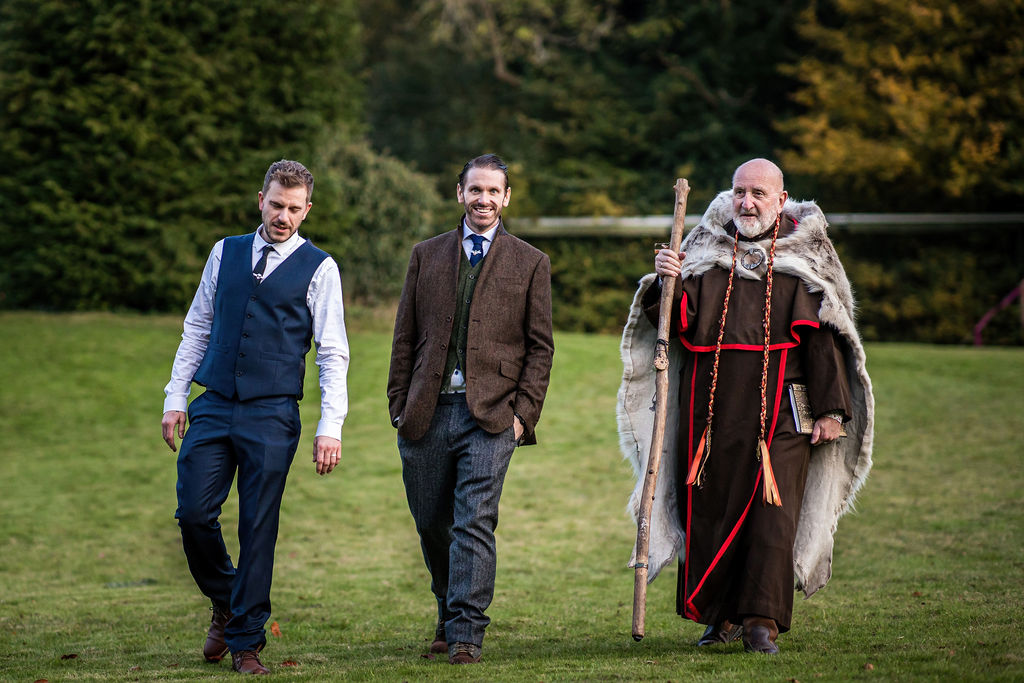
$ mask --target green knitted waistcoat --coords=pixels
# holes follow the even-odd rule
[[[483,258],[474,266],[470,266],[464,250],[460,249],[462,255],[457,284],[457,305],[451,334],[448,346],[442,391],[447,392],[451,390],[451,377],[457,365],[461,366],[463,376],[467,378],[466,351],[470,306],[477,281],[483,266]]]

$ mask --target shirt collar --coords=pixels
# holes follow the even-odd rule
[[[492,242],[495,236],[497,230],[500,225],[500,220],[492,228],[481,234],[486,242]],[[471,234],[475,234],[466,224],[463,218],[462,227],[462,237],[463,241],[467,240]]]
[[[288,255],[305,240],[301,237],[297,231],[290,236],[286,241],[279,243],[271,243],[264,239],[262,235],[263,225],[261,224],[255,233],[255,237],[253,243],[253,248],[255,252],[260,252],[266,245],[271,245],[276,253],[283,257]]]

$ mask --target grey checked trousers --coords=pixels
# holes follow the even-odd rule
[[[413,441],[398,437],[407,499],[420,539],[424,559],[431,576],[431,589],[437,600],[439,621],[444,623],[447,643],[461,642],[481,645],[489,619],[484,613],[493,599],[496,562],[495,531],[498,521],[498,506],[504,480],[515,445],[513,426],[498,434],[491,434],[479,427],[469,413],[464,394],[442,394],[428,431],[423,438]]]

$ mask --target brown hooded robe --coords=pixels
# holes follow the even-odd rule
[[[840,509],[812,509],[806,525],[819,538],[823,519],[841,515],[870,467],[870,417],[874,409],[859,340],[851,342],[852,300],[838,318],[835,311],[850,288],[824,232],[824,219],[814,204],[787,204],[777,244],[771,315],[771,347],[766,389],[767,407],[765,435],[783,506],[779,507],[763,503],[763,467],[756,455],[760,416],[766,253],[770,248],[771,237],[755,242],[740,237],[739,256],[752,249],[748,263],[760,262],[751,270],[737,265],[721,353],[712,427],[712,445],[702,487],[687,486],[684,481],[706,421],[715,347],[728,278],[735,228],[725,217],[725,192],[686,241],[682,288],[673,307],[672,346],[673,399],[679,418],[672,439],[666,439],[666,451],[677,456],[658,492],[662,494],[662,520],[652,520],[652,568],[657,571],[665,560],[653,546],[665,540],[654,538],[667,529],[682,563],[678,581],[677,610],[684,616],[707,625],[754,615],[774,618],[782,632],[790,628],[795,568],[798,584],[813,592],[827,577],[834,521],[829,527],[827,548],[820,538],[812,544],[800,538],[801,517],[809,469],[814,488],[829,480],[839,494]],[[814,450],[814,459],[849,453],[855,457],[814,468],[809,436],[796,433],[787,388],[792,382],[806,384],[815,416],[841,410],[853,436]],[[640,455],[640,440],[634,438],[642,422],[628,404],[636,402],[636,381],[644,374],[628,363],[620,396],[620,430],[626,455]],[[656,327],[661,290],[651,276],[645,279],[634,303]],[[824,280],[837,280],[836,285],[821,287],[792,263],[803,258],[801,252],[816,249],[825,252],[803,267],[826,265]],[[829,557],[814,557],[812,571],[802,570],[793,550],[801,547]],[[634,335],[645,323],[632,316],[623,340],[625,361]]]

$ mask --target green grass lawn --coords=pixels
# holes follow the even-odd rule
[[[1024,349],[987,349],[873,344],[867,350],[878,406],[874,470],[852,513],[839,526],[831,582],[810,600],[797,599],[793,630],[779,639],[783,654],[774,658],[744,654],[740,644],[699,652],[692,645],[703,629],[674,615],[675,569],[650,585],[646,639],[636,644],[630,637],[633,572],[626,567],[636,530],[624,509],[632,484],[630,468],[619,456],[613,405],[621,371],[616,337],[558,334],[551,390],[538,431],[540,445],[517,451],[507,479],[498,534],[499,568],[482,665],[456,668],[424,657],[436,611],[402,486],[394,432],[388,423],[385,388],[391,334],[357,316],[351,322],[350,414],[346,425],[342,465],[330,477],[316,477],[309,455],[318,409],[312,366],[302,411],[306,428],[285,495],[272,600],[280,637],[271,636],[264,660],[279,676],[300,680],[750,680],[1023,680],[1024,669]],[[163,390],[180,333],[179,317],[5,313],[0,322],[0,680],[171,680],[234,676],[228,664],[205,665],[199,651],[208,623],[207,604],[188,575],[175,522],[175,459],[159,436]],[[226,530],[235,529],[231,499],[223,519]]]

